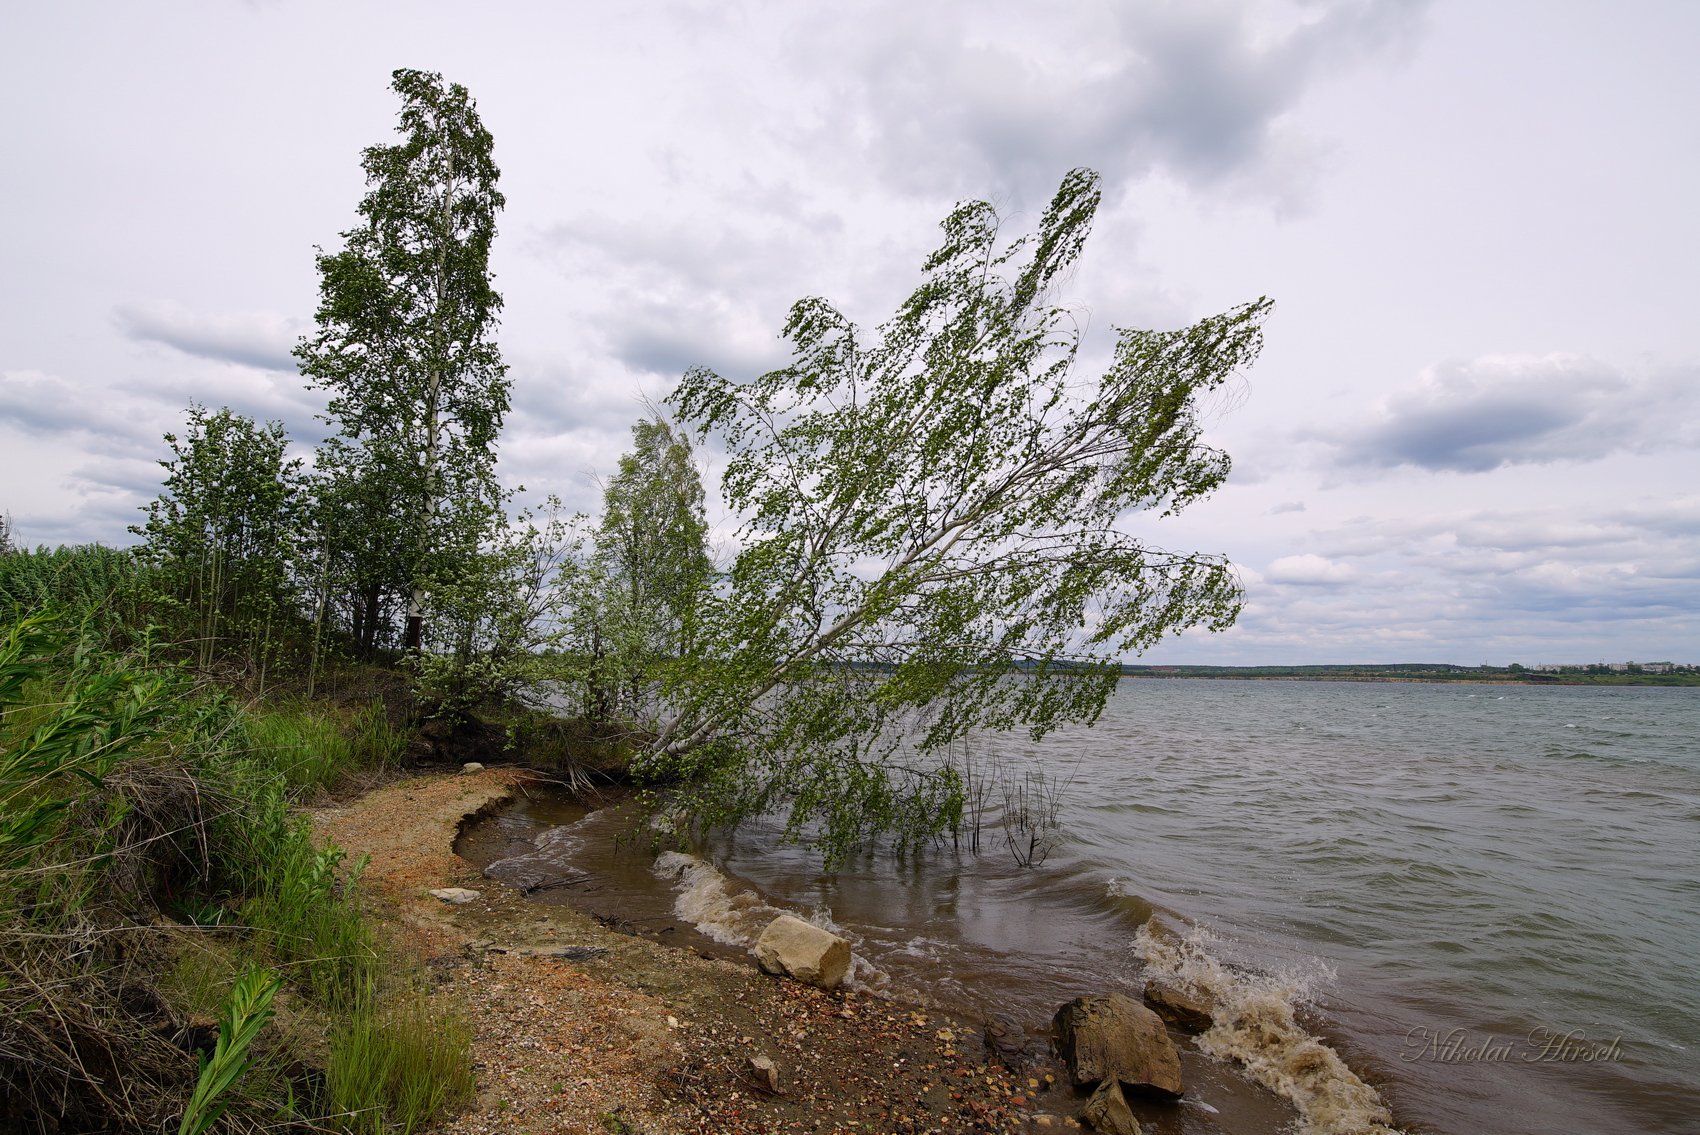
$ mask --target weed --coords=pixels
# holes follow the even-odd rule
[[[281,987],[281,980],[270,971],[253,970],[238,979],[225,1005],[215,1049],[210,1058],[202,1057],[196,1087],[185,1110],[179,1129],[179,1135],[203,1135],[223,1114],[231,1101],[223,1098],[252,1063],[248,1053],[255,1039],[272,1015],[271,1002]]]

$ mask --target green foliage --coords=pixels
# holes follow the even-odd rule
[[[0,898],[9,879],[5,873],[35,866],[41,848],[60,833],[66,810],[75,798],[78,785],[103,788],[105,775],[152,735],[166,709],[166,681],[162,677],[98,668],[97,660],[80,653],[71,658],[67,677],[52,683],[55,660],[69,648],[52,615],[35,615],[9,626],[0,640],[0,720],[4,725],[5,748],[0,750]],[[45,711],[26,716],[23,696],[33,683],[46,698]]]
[[[229,1104],[227,1096],[235,1083],[252,1065],[248,1052],[260,1031],[272,1017],[271,1002],[281,987],[281,979],[269,972],[255,969],[238,979],[225,1005],[215,1049],[210,1058],[203,1058],[196,1087],[185,1110],[179,1129],[179,1135],[204,1135],[224,1113]]]
[[[392,1132],[411,1133],[447,1107],[464,1102],[473,1092],[470,1032],[463,1022],[433,1009],[422,993],[415,991],[400,994],[381,1005],[369,999],[357,1003],[333,1033],[326,1073],[328,1116],[354,1135],[387,1135]]]
[[[345,438],[330,438],[318,449],[311,493],[310,529],[302,575],[311,589],[316,622],[322,628],[327,621],[347,634],[360,658],[370,660],[401,642],[396,621],[408,591],[413,532],[406,512],[395,508],[395,488],[375,447],[352,444]]]
[[[356,507],[357,516],[385,519],[377,534],[333,527],[334,510],[321,510],[321,544],[356,561],[342,576],[365,599],[387,600],[397,583],[407,588],[406,648],[421,647],[426,600],[434,585],[454,580],[498,522],[503,497],[493,471],[494,445],[509,404],[509,385],[493,335],[502,301],[491,285],[488,258],[502,204],[492,142],[466,89],[435,74],[403,69],[393,72],[392,87],[402,99],[398,144],[369,146],[361,157],[369,190],[359,206],[362,224],[344,233],[344,250],[316,257],[321,283],[316,332],[295,349],[306,378],[330,392],[329,417],[342,435],[321,454],[320,467],[334,472],[325,492]],[[361,630],[370,642],[378,632],[370,620]]]
[[[356,714],[353,743],[299,705],[250,715],[230,696],[195,686],[187,669],[104,652],[50,615],[37,615],[0,631],[0,1115],[54,1114],[78,1129],[156,1129],[180,1115],[197,1131],[228,1105],[223,1122],[258,1123],[280,1115],[313,1122],[331,1106],[311,1093],[293,1099],[278,1062],[304,1059],[264,1019],[265,986],[237,985],[227,1006],[225,1027],[199,1078],[161,1015],[162,993],[176,989],[197,1010],[237,973],[270,968],[290,983],[293,1018],[325,1021],[374,1014],[391,1034],[382,1122],[410,1127],[470,1077],[458,1017],[423,1004],[375,938],[359,899],[357,863],[350,868],[339,849],[315,847],[307,820],[289,810],[305,752],[340,743],[344,763],[396,751],[396,735],[379,709]],[[195,942],[196,973],[171,960],[176,939]],[[190,937],[159,917],[167,910],[198,927]]]
[[[643,419],[633,426],[634,451],[621,457],[619,472],[605,487],[603,515],[597,533],[588,606],[579,616],[589,624],[592,661],[590,706],[593,717],[637,717],[652,705],[670,667],[695,651],[698,615],[709,592],[713,569],[708,552],[703,489],[688,439],[662,419]]]
[[[795,351],[791,365],[739,384],[699,367],[688,373],[670,401],[685,422],[720,439],[730,457],[722,487],[729,507],[744,518],[739,555],[699,621],[696,665],[677,675],[665,701],[673,711],[640,770],[684,785],[676,799],[711,822],[726,822],[787,802],[793,835],[810,829],[830,860],[882,830],[911,842],[944,831],[960,812],[961,778],[938,755],[975,729],[1025,729],[1036,737],[1065,722],[1094,720],[1119,675],[1118,658],[1188,627],[1226,628],[1239,610],[1240,585],[1223,557],[1163,551],[1129,535],[1118,524],[1129,509],[1169,516],[1218,487],[1230,468],[1227,456],[1201,443],[1199,403],[1257,356],[1266,299],[1174,332],[1119,329],[1108,368],[1094,379],[1078,373],[1080,329],[1052,294],[1080,256],[1100,196],[1096,175],[1077,170],[1066,177],[1034,234],[1001,245],[998,217],[986,203],[960,205],[944,223],[945,244],[925,262],[923,283],[877,334],[867,335],[821,298],[798,301],[784,330]]]
[[[144,598],[150,587],[148,574],[129,550],[108,548],[97,544],[33,550],[19,549],[0,557],[0,619],[9,622],[49,608],[61,612],[67,619],[104,644],[125,645],[134,637],[134,629],[146,626]]]
[[[558,498],[550,497],[540,511],[528,510],[493,536],[488,545],[460,564],[454,573],[430,581],[436,617],[424,641],[432,649],[408,660],[416,675],[418,696],[440,716],[451,716],[488,702],[528,703],[538,698],[545,684],[561,680],[563,669],[557,650],[572,633],[573,611],[586,594],[583,516],[565,514]]]
[[[250,852],[267,849],[270,857],[254,862],[254,877],[248,888],[253,896],[241,905],[242,920],[259,931],[271,957],[319,1002],[339,1009],[353,1004],[373,990],[380,957],[362,910],[355,902],[354,884],[363,863],[357,863],[346,879],[337,874],[346,855],[336,847],[315,848],[306,819],[287,815],[278,820],[274,814],[258,817],[267,826],[249,846]]]
[[[243,726],[249,748],[257,760],[280,773],[292,788],[328,787],[356,764],[353,745],[333,721],[302,707],[281,707],[248,714]]]
[[[210,414],[201,406],[191,404],[184,436],[165,435],[173,457],[160,463],[167,473],[160,496],[148,506],[147,522],[130,530],[145,539],[139,555],[154,568],[163,613],[175,612],[171,630],[196,644],[196,656],[203,668],[223,653],[226,638],[242,646],[253,669],[262,670],[273,661],[280,635],[297,614],[292,577],[302,507],[299,460],[286,458],[287,442],[281,422],[259,424],[226,408]]]
[[[374,699],[354,715],[349,742],[356,767],[368,769],[390,770],[400,766],[408,741],[408,731],[393,726],[382,699]]]

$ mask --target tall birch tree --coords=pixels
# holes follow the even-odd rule
[[[405,595],[404,649],[418,650],[423,642],[432,581],[448,579],[500,519],[502,496],[494,471],[495,445],[509,402],[509,385],[494,336],[501,303],[487,264],[502,205],[492,141],[467,90],[432,73],[403,69],[392,74],[392,87],[402,100],[397,143],[366,148],[361,159],[369,190],[359,205],[360,224],[343,234],[343,250],[316,256],[321,282],[316,333],[303,339],[295,351],[308,382],[331,392],[328,415],[347,445],[364,450],[359,460],[333,462],[377,478],[361,488],[364,499],[376,491],[402,530]]]

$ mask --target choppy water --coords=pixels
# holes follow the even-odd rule
[[[1163,972],[1214,992],[1230,1010],[1199,1047],[1288,1098],[1309,1133],[1372,1130],[1377,1122],[1450,1135],[1700,1131],[1700,692],[1685,689],[1127,680],[1096,727],[1057,733],[1038,746],[1002,737],[979,745],[979,759],[1062,779],[1059,841],[1040,868],[1015,866],[995,817],[987,817],[980,856],[945,849],[904,862],[871,854],[828,878],[805,850],[778,845],[773,829],[754,824],[690,857],[667,858],[654,866],[679,915],[728,942],[748,941],[776,908],[810,912],[854,938],[864,984],[962,1009],[1007,1012],[1036,1027],[1066,998]],[[544,838],[578,863],[597,842],[584,824]]]

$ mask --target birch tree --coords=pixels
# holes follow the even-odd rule
[[[496,188],[499,172],[492,158],[493,141],[465,88],[432,73],[404,69],[393,72],[392,87],[402,100],[397,144],[369,146],[361,157],[369,190],[359,205],[361,223],[344,234],[343,250],[316,256],[321,282],[316,334],[303,339],[295,351],[308,382],[331,392],[328,416],[347,444],[364,450],[359,459],[340,462],[379,476],[361,492],[378,492],[403,527],[406,586],[403,647],[417,651],[423,642],[431,579],[452,576],[453,567],[500,519],[502,495],[494,474],[494,446],[509,404],[509,386],[494,335],[501,303],[487,265],[503,197]]]
[[[943,222],[944,244],[925,261],[923,282],[889,321],[870,335],[821,298],[795,303],[783,333],[793,346],[792,364],[742,383],[701,368],[689,371],[669,401],[681,420],[725,448],[724,500],[742,523],[736,562],[699,617],[695,666],[680,670],[639,771],[671,785],[671,803],[713,825],[787,807],[791,834],[813,840],[831,861],[881,832],[910,843],[947,830],[961,814],[963,780],[948,758],[953,744],[976,730],[1022,730],[1037,739],[1063,723],[1094,721],[1118,679],[1120,660],[1186,628],[1224,629],[1236,619],[1242,592],[1232,566],[1220,555],[1165,550],[1127,531],[1129,512],[1170,516],[1215,490],[1230,470],[1227,455],[1201,442],[1201,402],[1257,356],[1269,301],[1260,299],[1176,331],[1117,329],[1107,369],[1081,374],[1081,329],[1055,292],[1079,259],[1101,196],[1096,174],[1080,169],[1067,175],[1033,234],[1006,241],[990,204],[963,203]]]
[[[618,474],[605,485],[603,514],[597,532],[593,565],[595,581],[592,651],[602,688],[592,693],[592,701],[628,715],[641,713],[652,699],[664,668],[693,653],[698,614],[711,582],[712,565],[708,551],[704,491],[688,439],[662,418],[646,418],[633,425],[633,451],[621,457]]]

